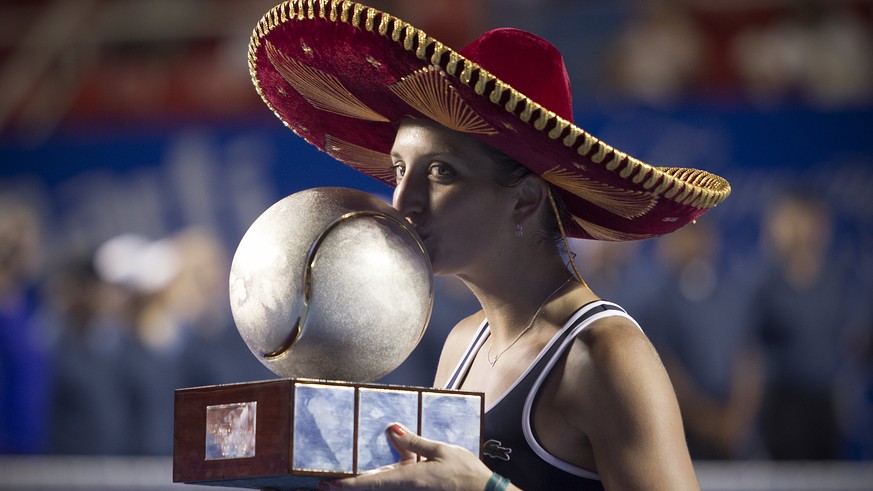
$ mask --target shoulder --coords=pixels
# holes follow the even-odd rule
[[[657,353],[646,335],[632,319],[624,315],[613,315],[598,319],[576,337],[570,351],[570,357],[581,357],[591,363],[593,368],[604,370],[620,369],[632,365],[652,363],[660,364]]]
[[[595,321],[575,338],[562,359],[558,381],[559,404],[578,417],[580,428],[589,435],[605,425],[620,422],[651,423],[651,419],[660,408],[668,407],[672,410],[675,403],[672,386],[655,348],[633,320],[628,317],[618,315],[601,318]]]
[[[554,401],[555,407],[573,427],[585,434],[594,451],[598,472],[604,480],[620,486],[635,487],[649,479],[652,489],[693,489],[695,482],[685,441],[679,409],[671,382],[655,349],[635,322],[624,316],[612,316],[597,320],[578,336],[563,357]],[[654,484],[649,466],[666,470],[655,479],[661,484]]]
[[[457,365],[473,338],[474,335],[485,319],[484,313],[481,311],[475,313],[460,321],[449,333],[443,346],[440,357],[437,372],[435,377],[434,386],[440,387],[445,384],[454,369]]]
[[[457,337],[472,336],[486,319],[484,311],[480,310],[476,312],[458,322],[449,334],[448,339],[456,338]]]
[[[452,329],[447,337],[442,351],[441,358],[448,358],[448,361],[456,363],[467,349],[475,334],[485,320],[484,312],[479,311],[463,319]]]

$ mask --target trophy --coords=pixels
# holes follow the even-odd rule
[[[175,393],[173,481],[232,487],[289,489],[316,488],[320,480],[352,476],[395,463],[400,459],[384,433],[389,422],[400,422],[427,438],[458,445],[480,456],[483,394],[371,383],[401,365],[418,343],[429,320],[433,301],[433,280],[429,257],[409,223],[384,201],[364,192],[341,188],[314,188],[288,196],[265,211],[248,229],[234,255],[230,276],[230,298],[234,322],[253,355],[281,378],[274,380],[180,389]]]

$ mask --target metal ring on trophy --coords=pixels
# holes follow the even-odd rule
[[[314,378],[365,382],[375,380],[399,366],[419,342],[429,319],[433,301],[433,277],[429,258],[417,235],[408,222],[384,200],[364,192],[341,188],[315,188],[290,195],[273,205],[253,223],[240,242],[231,266],[230,291],[232,312],[240,334],[254,355],[273,372],[284,377]]]
[[[426,251],[410,227],[405,222],[387,214],[373,211],[358,211],[347,213],[325,227],[321,234],[315,239],[308,253],[303,275],[303,307],[295,327],[286,340],[277,350],[269,353],[260,353],[263,358],[274,359],[285,355],[301,334],[308,314],[311,292],[312,271],[319,248],[329,233],[342,223],[352,219],[363,217],[388,220],[397,224],[413,238],[419,246],[422,253],[426,255]]]

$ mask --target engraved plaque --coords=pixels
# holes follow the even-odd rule
[[[355,390],[353,386],[345,386],[310,384],[296,384],[295,391],[293,435],[293,469],[318,472],[349,473],[354,473],[353,460],[355,421]]]
[[[457,394],[442,392],[422,392],[422,409],[421,436],[438,441],[456,445],[471,451],[475,455],[480,456],[480,444],[482,401],[481,396]]]
[[[207,406],[206,411],[206,421],[205,456],[207,460],[255,457],[256,447],[256,423],[257,401],[248,402]]]
[[[364,472],[395,463],[399,461],[399,455],[390,443],[385,433],[387,426],[394,421],[404,424],[408,428],[418,428],[418,413],[419,397],[417,392],[370,388],[360,388],[359,393],[358,434],[358,472]]]

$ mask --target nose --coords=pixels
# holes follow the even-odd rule
[[[408,220],[413,223],[415,222],[426,208],[427,204],[426,185],[408,175],[399,181],[393,193],[393,206]]]

